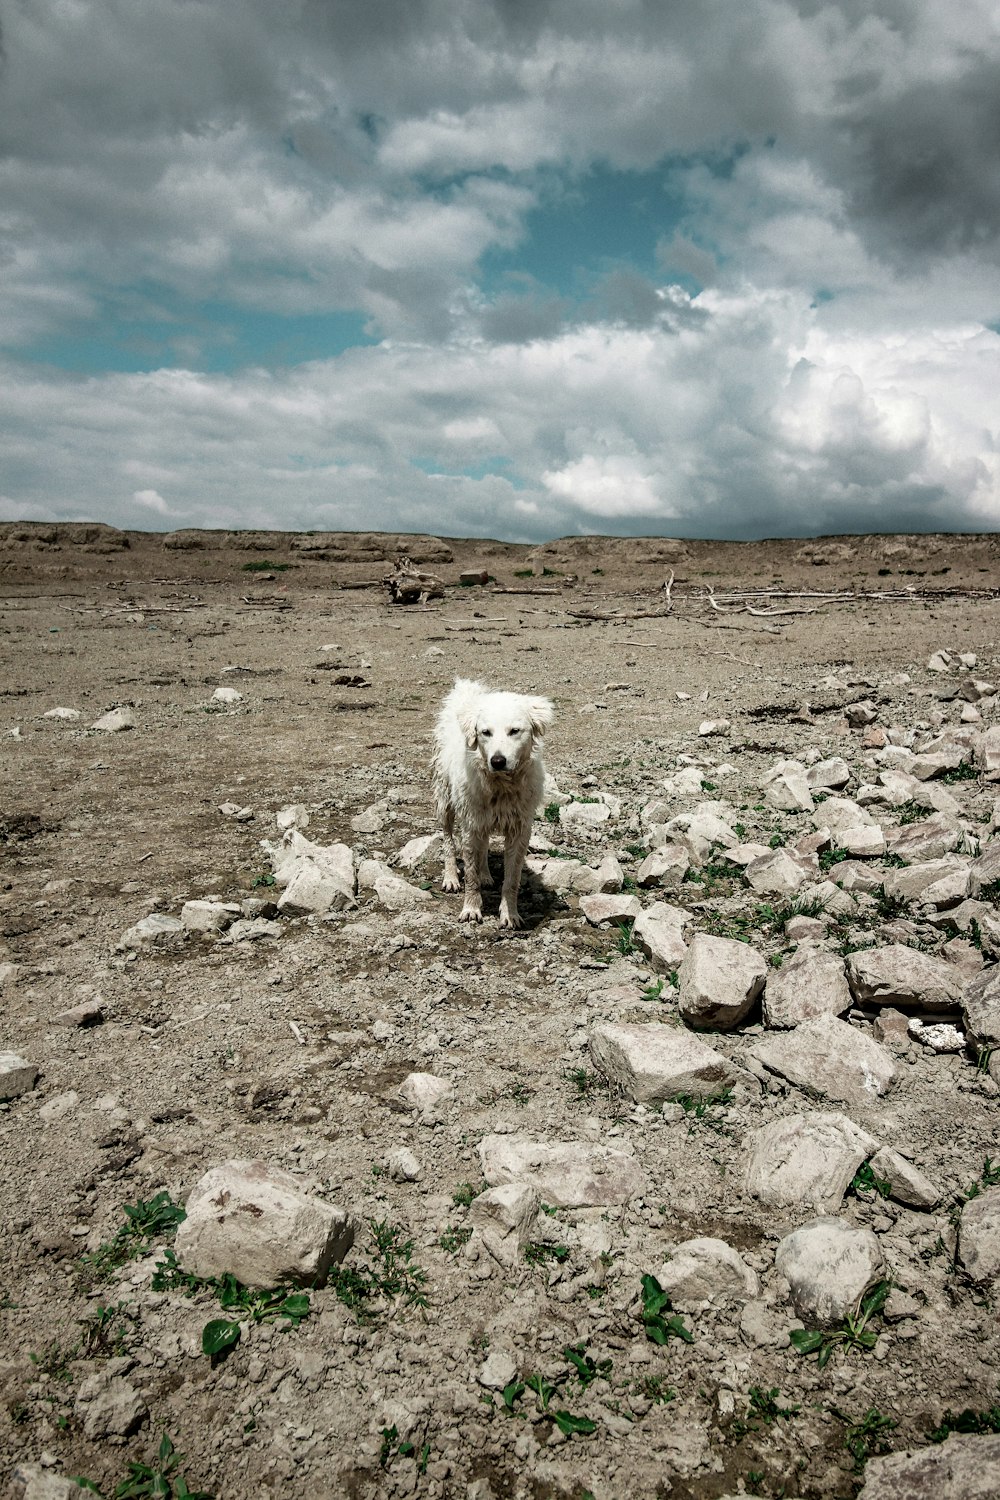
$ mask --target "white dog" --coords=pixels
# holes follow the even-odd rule
[[[499,914],[500,927],[518,928],[521,924],[517,904],[520,880],[534,816],[542,795],[545,775],[540,746],[546,727],[553,721],[554,709],[549,699],[487,690],[480,682],[458,678],[442,705],[434,732],[433,785],[444,838],[443,891],[460,890],[455,835],[457,831],[464,861],[465,897],[459,921],[482,922],[482,888],[492,886],[488,863],[490,835],[502,835],[505,842],[504,874]]]

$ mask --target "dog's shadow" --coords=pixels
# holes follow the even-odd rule
[[[518,910],[522,923],[521,932],[530,931],[544,925],[555,912],[567,909],[567,904],[562,895],[546,887],[534,872],[526,868],[522,874],[518,899]],[[494,885],[482,891],[484,917],[498,917],[503,875],[504,857],[501,853],[489,856],[489,866]]]

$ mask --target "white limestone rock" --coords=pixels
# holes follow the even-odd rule
[[[766,1206],[777,1208],[810,1207],[821,1213],[837,1210],[859,1166],[877,1150],[878,1141],[842,1113],[816,1111],[808,1115],[798,1114],[779,1118],[750,1133],[750,1148],[745,1177],[746,1191]]]
[[[976,1283],[996,1282],[1000,1276],[1000,1188],[992,1187],[964,1203],[961,1213],[958,1235],[958,1257],[965,1271]]]
[[[693,937],[678,971],[680,1012],[685,1021],[696,1028],[724,1030],[737,1026],[746,1016],[763,990],[768,970],[765,960],[747,944],[698,932]]]
[[[621,1149],[583,1141],[543,1142],[516,1135],[491,1135],[484,1138],[478,1149],[484,1178],[491,1187],[514,1182],[529,1184],[538,1192],[541,1200],[553,1206],[568,1208],[603,1207],[621,1204],[645,1190],[645,1174],[635,1156]]]
[[[40,1071],[36,1066],[12,1051],[0,1051],[0,1101],[11,1100],[31,1091],[34,1087]]]
[[[305,1192],[297,1178],[261,1160],[232,1160],[209,1170],[194,1187],[185,1204],[187,1216],[178,1228],[175,1244],[178,1261],[187,1272],[205,1278],[231,1273],[246,1286],[265,1288],[283,1284],[322,1285],[333,1262],[342,1260],[353,1243],[354,1230],[346,1210]]]
[[[657,1279],[664,1291],[669,1293],[673,1306],[682,1312],[693,1313],[735,1302],[744,1302],[760,1297],[760,1283],[757,1274],[726,1241],[715,1238],[693,1238],[672,1248],[669,1258],[657,1271]]]
[[[885,1263],[877,1237],[868,1228],[856,1228],[845,1220],[830,1216],[819,1216],[781,1239],[775,1254],[775,1268],[789,1283],[796,1311],[803,1320],[814,1325],[828,1326],[841,1320],[856,1308],[863,1296],[884,1275]]]
[[[766,1037],[751,1048],[751,1053],[763,1066],[801,1088],[816,1092],[829,1099],[854,1105],[870,1105],[889,1091],[897,1078],[897,1067],[889,1052],[865,1033],[831,1015],[823,1015],[803,1022],[793,1030]]]
[[[865,1482],[856,1500],[994,1500],[1000,1492],[1000,1435],[951,1433],[946,1442],[870,1458],[865,1467]]]
[[[658,902],[643,910],[635,920],[632,931],[633,942],[651,961],[654,967],[660,972],[667,972],[676,968],[684,957],[688,947],[683,934],[691,921],[691,914],[684,909],[666,903]]]
[[[607,1023],[596,1026],[591,1034],[589,1048],[593,1064],[606,1078],[619,1085],[637,1102],[657,1107],[681,1094],[701,1098],[716,1094],[734,1081],[737,1072],[728,1060],[690,1032],[661,1024],[618,1025]]]
[[[512,1181],[487,1189],[474,1200],[470,1208],[470,1220],[491,1255],[503,1265],[514,1266],[520,1262],[522,1249],[528,1241],[542,1201],[535,1187],[528,1183]]]
[[[910,1008],[941,1009],[957,1008],[962,998],[963,988],[961,977],[947,961],[901,944],[892,944],[883,947],[858,951],[849,955],[847,964],[848,978],[852,992],[859,1002]]]
[[[805,1021],[824,1015],[841,1016],[851,1007],[852,997],[846,975],[844,961],[840,955],[815,948],[802,947],[777,969],[770,969],[766,979],[763,1003],[764,1023],[773,1028],[797,1027]]]

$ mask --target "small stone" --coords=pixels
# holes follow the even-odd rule
[[[934,1052],[940,1054],[960,1053],[964,1051],[966,1038],[957,1028],[949,1024],[926,1025],[917,1017],[912,1017],[908,1025],[909,1035]]]
[[[961,978],[947,961],[901,944],[893,944],[884,947],[854,952],[848,956],[847,971],[852,993],[859,1002],[930,1009],[945,1009],[957,1007],[964,993]]]
[[[580,910],[590,924],[596,926],[613,922],[618,923],[633,920],[640,915],[642,908],[638,898],[633,895],[617,895],[596,894],[580,897]]]
[[[104,1002],[100,1000],[88,1000],[59,1013],[53,1018],[55,1024],[68,1027],[85,1028],[101,1024],[105,1018]]]
[[[979,1047],[1000,1047],[1000,967],[994,966],[986,970],[966,985],[962,997],[962,1012],[970,1040]]]
[[[763,1039],[751,1049],[751,1054],[766,1067],[799,1087],[815,1091],[824,1097],[854,1105],[869,1105],[889,1091],[896,1080],[896,1065],[887,1050],[867,1035],[833,1016],[826,1015],[802,1022],[794,1030]]]
[[[561,1142],[537,1142],[522,1136],[497,1134],[485,1137],[478,1148],[484,1178],[492,1187],[512,1182],[527,1183],[537,1191],[542,1201],[557,1207],[573,1208],[617,1206],[643,1191],[646,1178],[635,1156],[617,1148],[579,1141]]]
[[[994,1500],[1000,1492],[1000,1436],[952,1433],[945,1442],[869,1459],[865,1467],[865,1482],[856,1500]]]
[[[920,1170],[900,1154],[883,1145],[871,1158],[869,1163],[876,1178],[887,1183],[893,1200],[915,1209],[933,1209],[940,1200],[941,1193]]]
[[[473,1226],[479,1233],[490,1254],[501,1264],[512,1266],[520,1261],[523,1247],[527,1242],[539,1211],[541,1200],[535,1188],[527,1183],[514,1181],[489,1188],[477,1196],[470,1208],[470,1219]]]
[[[748,1192],[766,1206],[781,1208],[811,1207],[820,1212],[829,1212],[839,1207],[846,1191],[859,1166],[877,1149],[878,1141],[843,1114],[816,1112],[782,1117],[752,1132],[745,1182]]]
[[[798,951],[778,969],[769,971],[766,980],[763,1003],[764,1018],[767,1026],[781,1028],[798,1026],[804,1021],[823,1015],[841,1016],[851,1007],[852,999],[843,959],[837,954],[806,948]],[[813,920],[798,918],[798,922]]]
[[[760,1297],[760,1284],[757,1275],[728,1243],[716,1238],[696,1238],[681,1243],[671,1250],[669,1258],[658,1270],[657,1277],[663,1290],[669,1293],[673,1305],[681,1312],[698,1312],[710,1307],[718,1307],[733,1301],[744,1302]]]
[[[84,1379],[76,1398],[75,1409],[82,1418],[83,1435],[91,1441],[106,1440],[121,1441],[139,1429],[148,1414],[146,1403],[132,1385],[121,1375],[109,1376],[103,1371],[98,1371]]]
[[[667,890],[675,890],[683,882],[689,866],[689,852],[684,846],[677,844],[667,844],[653,850],[643,861],[637,870],[636,881],[638,885],[645,888],[657,886]]]
[[[302,804],[290,804],[280,808],[276,814],[276,825],[279,833],[283,834],[291,829],[305,829],[309,824],[310,818],[307,808]]]
[[[946,650],[941,649],[934,652],[927,661],[927,670],[937,673],[946,673],[950,670],[952,663],[951,655]]]
[[[187,929],[179,918],[157,913],[151,913],[121,935],[118,945],[119,950],[160,949],[176,949],[181,947],[187,939]]]
[[[398,1183],[411,1182],[417,1181],[421,1178],[423,1169],[419,1161],[413,1152],[406,1148],[400,1148],[388,1154],[385,1160],[385,1166],[391,1180]]]
[[[487,1389],[501,1391],[516,1380],[518,1371],[516,1363],[510,1353],[500,1347],[492,1350],[476,1375],[478,1383]],[[485,1495],[481,1500],[486,1500]]]
[[[764,793],[764,801],[775,808],[785,811],[810,811],[813,807],[813,798],[804,767],[796,763],[786,763],[789,768],[780,770],[768,781]]]
[[[962,1208],[958,1234],[958,1257],[965,1271],[976,1282],[993,1281],[1000,1276],[1000,1188],[993,1187],[967,1201]]]
[[[243,701],[243,696],[239,691],[234,688],[228,687],[220,687],[215,689],[212,695],[211,701],[227,705],[235,705]]]
[[[650,958],[654,966],[661,972],[675,969],[686,954],[687,948],[683,935],[685,929],[691,920],[691,914],[685,910],[666,903],[657,902],[644,910],[635,920],[632,931],[633,943]]]
[[[722,736],[730,732],[731,726],[730,720],[724,719],[711,719],[702,721],[697,732],[702,737]]]
[[[398,1091],[401,1098],[413,1107],[425,1113],[432,1111],[447,1097],[452,1093],[452,1084],[447,1080],[431,1073],[412,1072],[403,1079]]]
[[[78,720],[81,716],[80,710],[66,707],[54,707],[44,713],[43,717],[49,719],[53,719],[65,721],[73,721]]]
[[[443,842],[440,832],[411,839],[406,843],[395,857],[395,863],[404,870],[409,871],[426,868],[433,860],[440,859]]]
[[[197,932],[218,932],[230,925],[240,914],[240,907],[233,903],[225,903],[207,900],[193,900],[185,903],[181,908],[180,919],[186,930]]]
[[[762,855],[746,865],[744,873],[748,884],[760,895],[793,895],[808,878],[802,865],[783,848],[779,848]]]
[[[11,1471],[9,1483],[9,1500],[83,1500],[85,1493],[75,1482],[61,1475],[53,1473],[37,1464],[20,1463]],[[49,1456],[42,1454],[46,1463],[55,1462]]]
[[[840,789],[849,783],[851,774],[847,763],[840,756],[815,763],[806,772],[807,784],[811,790]]]
[[[862,700],[846,706],[845,716],[850,727],[854,729],[864,728],[872,724],[878,715],[878,711],[874,703],[869,700]]]
[[[602,802],[584,802],[574,801],[562,807],[560,811],[560,824],[568,828],[578,827],[585,828],[596,828],[608,821],[612,816],[610,807]]]

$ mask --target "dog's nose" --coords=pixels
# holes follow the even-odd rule
[[[495,752],[490,759],[491,768],[498,771],[502,771],[506,768],[507,762],[506,758],[501,752]]]

